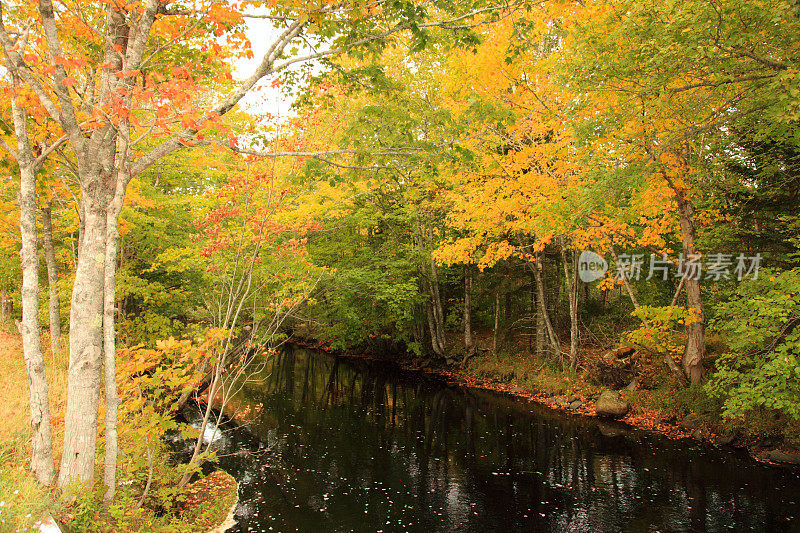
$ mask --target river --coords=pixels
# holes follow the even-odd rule
[[[214,444],[222,467],[240,482],[235,531],[325,532],[466,531],[473,532],[552,531],[800,531],[800,475],[794,470],[758,464],[741,451],[713,447],[687,439],[676,441],[614,423],[560,413],[538,405],[479,390],[453,385],[430,375],[400,371],[384,363],[334,357],[298,347],[287,347],[269,362],[257,381],[245,384],[231,402],[243,416],[244,424],[223,426]]]

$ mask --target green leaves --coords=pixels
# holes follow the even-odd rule
[[[717,371],[706,387],[709,393],[725,400],[724,415],[734,419],[756,409],[774,410],[796,419],[800,418],[800,319],[800,268],[776,274],[762,272],[758,280],[752,280],[742,283],[732,300],[719,305],[714,326],[726,335],[730,350],[717,361]]]

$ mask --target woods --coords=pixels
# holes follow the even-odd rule
[[[797,360],[800,239],[800,44],[800,9],[792,2],[594,0],[590,2],[291,2],[287,3],[136,0],[130,2],[26,0],[0,3],[1,96],[0,275],[2,322],[20,334],[30,393],[29,468],[42,487],[55,486],[71,506],[102,479],[104,508],[168,508],[213,453],[204,431],[221,423],[227,404],[286,342],[301,342],[514,385],[586,395],[630,387],[637,415],[676,419],[701,410],[710,429],[738,434],[754,448],[767,436],[789,451],[800,448],[800,367]],[[158,440],[181,430],[194,445],[189,462],[161,472],[154,464],[154,454],[170,454]],[[190,402],[204,412],[199,430],[174,422]],[[66,375],[64,411],[51,410],[52,382]],[[605,265],[588,282],[587,251]],[[275,98],[292,106],[282,115]],[[620,364],[612,354],[633,354]]]

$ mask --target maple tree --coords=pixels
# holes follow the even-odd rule
[[[206,142],[205,132],[228,131],[221,118],[264,78],[273,77],[296,64],[358,50],[362,53],[378,48],[394,34],[411,33],[413,46],[425,46],[432,28],[449,26],[456,35],[467,35],[473,16],[497,9],[490,4],[438,3],[432,20],[422,6],[388,2],[367,6],[344,4],[308,6],[303,3],[270,6],[267,13],[255,13],[271,20],[277,29],[275,39],[254,71],[241,82],[232,82],[228,61],[251,54],[243,34],[245,11],[251,4],[232,5],[207,2],[169,5],[156,0],[126,4],[86,2],[56,6],[48,0],[3,9],[0,37],[5,53],[5,65],[16,82],[32,95],[36,104],[64,133],[51,145],[68,144],[80,187],[81,238],[70,308],[70,374],[64,446],[58,484],[85,483],[93,478],[101,368],[105,371],[106,435],[105,479],[109,499],[114,496],[116,461],[116,413],[118,401],[114,383],[116,261],[119,241],[118,222],[129,182],[160,159],[179,149]],[[23,208],[22,220],[30,220],[32,205]],[[313,36],[316,43],[310,50],[302,39]],[[19,93],[10,98],[17,105]]]

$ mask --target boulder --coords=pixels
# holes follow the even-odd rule
[[[764,450],[757,455],[757,458],[763,460],[779,463],[794,464],[800,464],[800,453],[790,453],[779,450]]]
[[[621,398],[618,392],[612,391],[603,391],[600,395],[596,403],[596,411],[599,416],[614,418],[620,418],[626,415],[630,407],[628,402]]]
[[[681,426],[686,429],[693,430],[701,428],[704,424],[701,416],[694,413],[690,413],[683,418],[680,423]]]
[[[573,401],[569,404],[569,408],[574,410],[579,408],[583,406],[583,402],[579,399]]]
[[[738,438],[738,433],[734,431],[726,433],[720,435],[717,439],[717,444],[724,446],[730,445]]]

